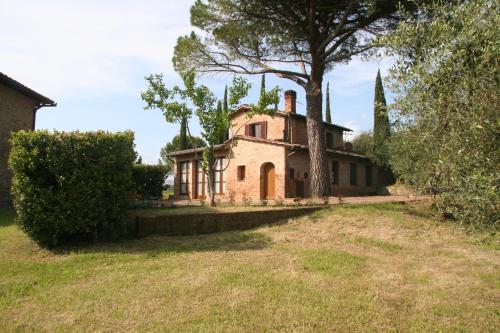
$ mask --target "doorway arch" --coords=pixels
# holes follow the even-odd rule
[[[270,162],[267,162],[261,165],[261,199],[266,200],[271,200],[275,199],[275,168],[274,164]]]

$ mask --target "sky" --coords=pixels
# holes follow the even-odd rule
[[[37,129],[68,131],[78,130],[83,131],[106,130],[111,132],[129,130],[135,131],[136,149],[146,163],[158,163],[160,149],[179,132],[179,125],[166,123],[161,112],[157,110],[145,111],[140,95],[147,87],[145,76],[154,73],[163,73],[168,86],[182,83],[171,62],[177,38],[191,32],[189,9],[194,1],[134,0],[89,0],[83,1],[57,0],[0,0],[0,71],[57,102],[57,107],[43,108],[37,112]],[[383,78],[390,66],[390,60],[374,61],[364,61],[355,57],[349,64],[337,66],[324,77],[324,84],[330,81],[330,97],[333,122],[354,129],[352,137],[373,127],[373,101],[376,72],[379,67]],[[290,89],[297,90],[297,112],[305,114],[305,96],[303,88],[290,81],[267,74],[265,87],[270,88],[279,85],[284,91]],[[202,77],[200,83],[207,85],[218,97],[222,97],[225,84],[231,84],[232,77],[227,73],[215,76]],[[254,85],[244,103],[257,103],[261,76],[247,76]],[[192,134],[199,134],[200,130],[196,119],[192,119],[189,124]],[[284,106],[281,99],[280,110]]]

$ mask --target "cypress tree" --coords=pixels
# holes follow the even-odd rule
[[[228,95],[227,84],[225,87],[224,94],[222,110],[224,114],[228,115],[229,112],[228,107]],[[221,142],[224,142],[229,139],[229,129],[228,127],[223,136],[223,141]]]
[[[180,149],[183,150],[188,149],[187,132],[187,118],[182,118],[181,123],[179,137],[180,145]]]
[[[328,123],[332,123],[331,117],[330,104],[329,87],[329,82],[327,82],[326,95],[326,108],[325,121]]]
[[[383,166],[388,166],[387,157],[387,150],[386,143],[391,134],[390,131],[390,126],[384,91],[380,71],[378,69],[375,86],[374,109],[374,117],[373,140],[373,153],[377,163]]]
[[[223,103],[219,100],[217,104],[217,110],[216,108],[217,116],[218,120],[222,119],[223,115]],[[221,132],[218,140],[218,144],[221,144],[225,142],[226,140],[226,131],[222,132]]]
[[[260,97],[262,100],[264,93],[265,95],[265,74],[263,74],[262,77],[261,82],[261,86]]]

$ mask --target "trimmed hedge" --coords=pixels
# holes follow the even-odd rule
[[[125,217],[133,188],[132,169],[134,158],[133,140],[135,135],[130,131],[114,134],[101,131],[84,133],[76,132],[72,133],[40,131],[21,131],[13,134],[11,139],[12,147],[9,160],[9,165],[13,172],[12,192],[19,226],[34,240],[43,246],[51,247],[71,239],[82,240],[114,239],[128,232]]]
[[[137,196],[141,199],[145,199],[153,197],[161,198],[166,175],[167,171],[165,167],[161,165],[134,164],[133,171],[133,175],[135,186]]]

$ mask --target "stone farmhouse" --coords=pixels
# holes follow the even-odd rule
[[[21,130],[35,130],[36,114],[37,110],[45,106],[56,106],[57,104],[52,100],[38,93],[6,75],[0,72],[0,207],[10,205],[11,201],[10,191],[11,177],[11,173],[7,166],[8,157],[10,150],[9,140],[11,133]]]
[[[232,137],[223,144],[215,146],[215,155],[217,159],[215,179],[216,197],[224,201],[231,197],[236,201],[249,200],[275,200],[310,196],[310,176],[306,126],[306,117],[296,113],[296,92],[288,89],[285,93],[285,110],[277,112],[273,117],[266,115],[256,115],[248,119],[246,114],[250,109],[244,105],[231,115]],[[378,172],[366,156],[353,152],[351,143],[344,141],[345,134],[353,131],[341,126],[324,122],[332,195],[367,195],[375,193],[379,185]],[[201,167],[202,148],[193,149],[173,152],[169,156],[174,160],[174,199],[202,199],[208,194],[207,178]]]

